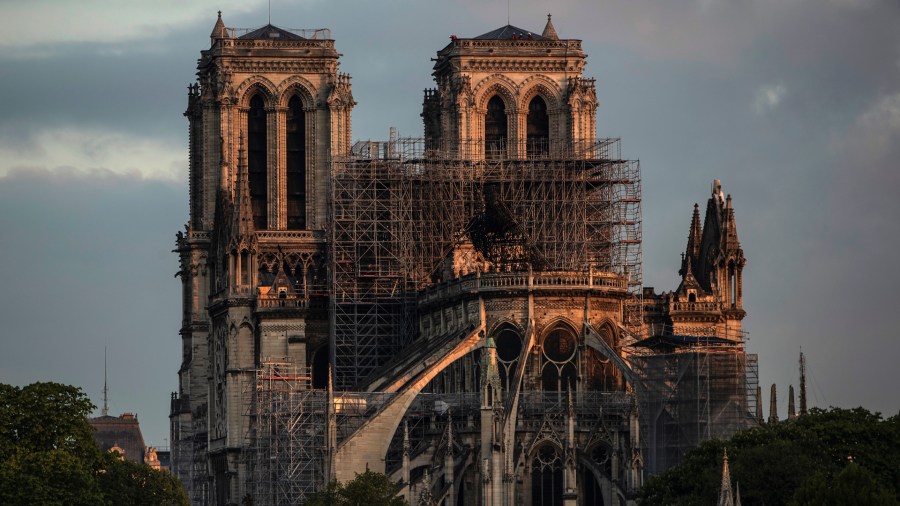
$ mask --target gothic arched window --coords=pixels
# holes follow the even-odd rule
[[[509,383],[514,375],[523,344],[522,339],[517,331],[510,326],[504,326],[495,336],[499,372],[502,388],[507,391],[511,388]]]
[[[531,465],[532,470],[531,479],[531,505],[536,506],[561,506],[563,493],[563,464],[561,456],[554,446],[550,444],[544,444],[535,452]]]
[[[267,121],[263,98],[259,93],[251,98],[247,121],[247,156],[250,198],[253,214],[254,227],[258,229],[267,229]]]
[[[541,379],[542,389],[546,392],[563,392],[576,389],[577,385],[577,339],[575,334],[568,326],[561,326],[552,330],[543,341],[543,359],[544,364],[541,371]]]
[[[485,119],[485,154],[486,158],[503,158],[505,153],[507,142],[507,117],[505,104],[500,96],[495,95],[488,101]]]
[[[543,98],[539,96],[535,96],[529,104],[527,118],[527,154],[530,156],[538,154],[546,154],[549,149],[549,117],[547,111],[547,105]]]
[[[301,98],[295,95],[288,103],[286,130],[287,163],[286,167],[287,179],[287,229],[302,229],[306,227],[305,204],[306,174],[306,146],[305,115]]]

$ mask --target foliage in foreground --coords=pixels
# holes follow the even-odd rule
[[[707,441],[688,453],[681,464],[647,481],[641,492],[640,505],[684,505],[715,504],[720,484],[723,451],[727,445],[732,481],[739,483],[743,505],[841,505],[845,504],[900,505],[900,415],[884,420],[878,412],[874,414],[862,408],[821,410],[814,407],[808,415],[776,424],[766,425],[740,432],[727,442],[716,440]]]
[[[389,477],[384,474],[367,470],[362,474],[357,474],[354,479],[344,484],[334,480],[329,483],[325,489],[319,491],[308,499],[305,505],[310,506],[348,506],[355,505],[378,506],[405,506],[409,504],[402,498],[397,496],[399,489],[397,485],[391,481]]]
[[[83,505],[188,505],[189,501],[182,485],[174,476],[147,466],[119,460],[114,456],[101,450],[93,438],[93,429],[86,419],[95,407],[79,388],[55,383],[35,383],[21,388],[0,383],[0,504]]]

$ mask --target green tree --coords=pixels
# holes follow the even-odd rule
[[[92,436],[93,430],[87,418],[95,407],[80,389],[72,386],[49,382],[31,384],[21,388],[4,384],[0,385],[0,461],[8,459],[16,451],[38,452],[52,450],[61,450],[78,456],[93,463],[97,463],[101,453]]]
[[[78,457],[62,450],[47,450],[34,452],[20,451],[0,464],[0,504],[16,505],[37,504],[49,506],[66,506],[95,505],[104,503],[103,496],[95,480],[96,471],[86,464]]]
[[[92,436],[92,428],[86,419],[94,407],[79,388],[55,383],[35,383],[21,388],[9,385],[0,385],[0,504],[92,505],[104,503],[95,478],[104,458]]]
[[[822,479],[830,481],[844,472],[848,465],[854,462],[866,470],[862,473],[873,480],[875,489],[883,490],[896,500],[900,491],[900,417],[885,419],[862,408],[850,409],[832,408],[828,410],[812,409],[809,414],[790,421],[765,425],[738,433],[729,441],[706,441],[687,454],[683,462],[664,473],[647,480],[640,496],[641,504],[653,505],[660,504],[675,505],[714,504],[720,481],[723,450],[727,445],[732,479],[740,484],[743,504],[787,505],[801,489],[815,489]],[[845,488],[861,487],[856,471],[850,469],[844,477],[848,482]]]
[[[185,491],[178,480],[167,473],[156,471],[144,465],[121,461],[100,449],[93,437],[93,430],[87,418],[95,407],[79,388],[55,383],[36,383],[23,387],[0,384],[0,504],[83,505],[111,504],[162,505],[189,505]]]
[[[405,500],[397,495],[399,489],[398,485],[392,482],[389,477],[384,474],[367,470],[362,474],[356,474],[355,478],[344,485],[335,480],[330,482],[327,486],[310,497],[305,504],[309,506],[355,506],[359,505],[372,506],[404,506],[408,504]]]
[[[900,501],[887,488],[876,481],[871,473],[861,466],[854,463],[848,463],[834,479],[830,479],[824,472],[817,472],[797,490],[791,503],[792,506],[842,506],[850,504],[863,504],[869,506],[900,506]]]
[[[108,503],[115,505],[124,504],[136,506],[189,506],[190,502],[185,490],[179,480],[168,472],[156,470],[146,465],[117,459],[112,457],[102,473],[98,474],[99,485]]]

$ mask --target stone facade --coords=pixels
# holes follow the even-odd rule
[[[393,215],[361,205],[347,216],[333,201],[342,198],[334,183],[360,154],[352,151],[350,114],[354,105],[349,76],[338,73],[339,55],[327,31],[289,31],[270,25],[244,34],[225,26],[220,16],[198,63],[198,83],[189,86],[187,116],[190,126],[190,220],[176,239],[183,293],[182,361],[171,413],[173,471],[186,483],[195,504],[279,504],[301,500],[329,479],[347,480],[369,468],[390,474],[410,502],[453,505],[626,504],[645,476],[639,391],[642,375],[629,360],[640,337],[690,335],[729,338],[741,354],[741,273],[745,262],[736,235],[731,199],[711,198],[704,228],[696,209],[678,291],[667,294],[636,290],[635,271],[615,262],[614,245],[612,229],[623,224],[572,212],[556,224],[552,205],[530,218],[527,206],[512,209],[502,178],[492,183],[486,174],[508,173],[534,202],[546,192],[576,191],[591,198],[620,181],[590,178],[621,162],[597,149],[595,81],[583,77],[586,56],[578,39],[560,39],[549,17],[541,36],[509,25],[473,38],[456,38],[438,52],[433,74],[438,87],[425,93],[422,116],[425,127],[423,172],[431,160],[452,160],[466,178],[483,180],[473,204],[484,208],[457,225],[455,240],[439,245],[441,263],[368,279],[365,269],[384,261],[365,246],[379,243],[383,229],[345,253],[336,251],[338,221],[380,212],[373,221],[393,226]],[[347,328],[336,315],[344,286],[335,281],[337,268],[355,270],[360,292],[372,287],[372,298],[357,304],[354,325],[379,325],[381,297],[397,292],[392,286],[416,287],[403,313],[411,322],[403,339],[383,342],[392,350],[373,372],[365,368],[345,389],[347,378],[333,377],[336,359],[353,364],[337,339],[372,331],[370,327]],[[356,165],[389,172],[404,167],[388,145],[380,157],[367,157]],[[523,218],[564,229],[575,238],[523,226]],[[272,442],[287,420],[287,440],[300,446],[285,451]],[[522,175],[551,171],[563,175],[560,184]],[[280,419],[271,404],[289,398],[292,408]],[[275,459],[287,460],[299,474],[281,475]],[[369,179],[377,197],[394,183]],[[273,378],[290,388],[270,396]],[[646,320],[627,317],[634,308],[646,310]],[[567,248],[583,256],[585,262],[573,264]],[[639,193],[614,198],[639,204]],[[290,375],[272,363],[289,364]]]

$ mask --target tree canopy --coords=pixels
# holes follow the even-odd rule
[[[0,384],[0,504],[83,505],[124,504],[147,505],[188,505],[189,501],[182,485],[174,476],[147,466],[119,460],[116,456],[102,451],[94,439],[88,417],[95,407],[79,388],[55,383],[35,383],[24,387]]]
[[[408,503],[397,495],[399,487],[384,474],[367,470],[361,474],[357,474],[355,478],[344,484],[335,480],[330,482],[324,489],[319,491],[307,500],[306,506],[348,506],[355,505],[378,506],[404,506]]]
[[[683,462],[664,473],[649,479],[641,491],[640,503],[650,505],[663,504],[674,505],[715,504],[720,483],[723,452],[727,446],[732,481],[740,484],[742,503],[746,506],[761,504],[772,505],[852,504],[900,505],[900,415],[883,420],[879,413],[871,413],[863,408],[822,410],[814,408],[810,413],[792,420],[766,425],[740,432],[727,442],[716,440],[706,441],[687,454]],[[852,503],[845,502],[845,497],[856,497]]]

